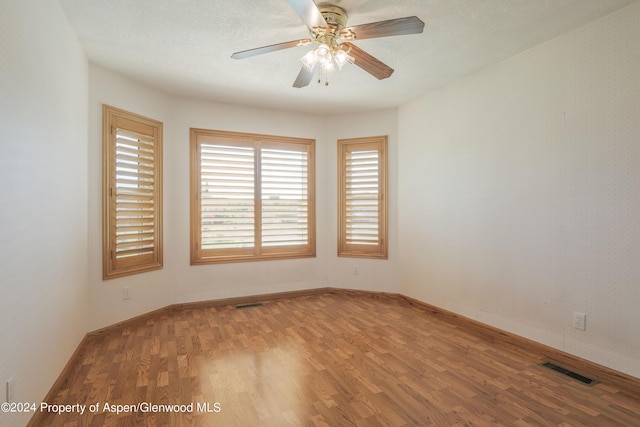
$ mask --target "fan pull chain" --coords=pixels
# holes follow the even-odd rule
[[[324,71],[324,85],[327,86],[329,85],[328,76],[328,70],[325,69],[321,67],[320,68],[318,71],[318,78],[317,83],[320,84],[321,82],[321,72]]]

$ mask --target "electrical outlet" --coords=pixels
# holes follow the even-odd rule
[[[6,402],[10,403],[13,402],[14,398],[14,394],[15,384],[14,377],[13,377],[6,382]]]
[[[578,312],[574,312],[574,319],[573,324],[574,328],[580,330],[585,331],[586,329],[586,314],[584,313]]]
[[[123,287],[122,292],[122,298],[123,300],[127,300],[130,299],[130,287]]]
[[[359,275],[359,272],[358,267],[359,266],[355,265],[353,267],[353,275]]]

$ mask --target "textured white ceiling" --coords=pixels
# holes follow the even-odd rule
[[[395,69],[395,74],[381,82],[354,65],[349,65],[331,77],[329,87],[312,82],[307,88],[298,89],[291,87],[301,67],[299,58],[312,47],[299,47],[239,60],[230,59],[233,52],[308,37],[308,30],[286,0],[59,0],[90,61],[175,95],[270,108],[327,114],[395,107],[439,87],[587,23],[631,3],[636,0],[333,0],[333,4],[343,7],[349,14],[349,26],[415,15],[426,23],[424,33],[356,41],[358,46]]]

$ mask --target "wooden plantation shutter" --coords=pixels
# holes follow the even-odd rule
[[[345,244],[350,245],[365,245],[370,246],[379,244],[381,239],[379,223],[380,193],[379,171],[380,159],[378,150],[370,149],[368,150],[347,150],[345,161],[345,209],[344,213],[345,235]]]
[[[261,150],[262,223],[261,237],[263,248],[286,246],[306,246],[309,242],[309,216],[308,183],[309,155],[306,150],[301,150],[294,145],[287,146],[283,145],[270,147],[266,142]]]
[[[231,142],[220,144],[203,142],[200,146],[200,186],[199,190],[201,215],[201,249],[206,250],[220,250],[229,254],[252,254],[255,243],[254,229],[255,225],[255,152],[252,141]]]
[[[108,106],[103,106],[104,160],[104,218],[103,275],[105,279],[162,268],[161,162],[162,123]]]
[[[387,258],[387,231],[386,170],[387,166],[386,157],[387,137],[373,137],[342,140],[338,140],[339,154],[339,222],[338,255],[343,256],[382,258]]]
[[[315,256],[314,140],[228,132],[202,129],[191,129],[191,263],[199,264]]]

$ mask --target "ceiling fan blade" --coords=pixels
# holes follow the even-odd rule
[[[301,18],[306,25],[311,29],[315,27],[326,27],[327,23],[313,0],[288,0],[288,2],[291,6]]]
[[[242,51],[233,53],[231,57],[234,59],[241,59],[253,56],[271,52],[294,47],[301,46],[308,44],[312,42],[310,39],[301,39],[303,40],[298,40],[275,44],[252,49]]]
[[[358,66],[375,77],[380,80],[390,77],[394,71],[394,70],[382,62],[356,46],[347,42],[341,44],[346,47],[344,50],[348,52],[355,60],[354,64]]]
[[[353,32],[356,40],[401,35],[422,33],[425,23],[415,16],[395,19],[359,25],[346,28],[341,31],[342,34],[347,34]]]
[[[293,84],[293,87],[300,88],[308,86],[315,73],[317,66],[314,66],[313,70],[309,71],[306,67],[303,66]]]

